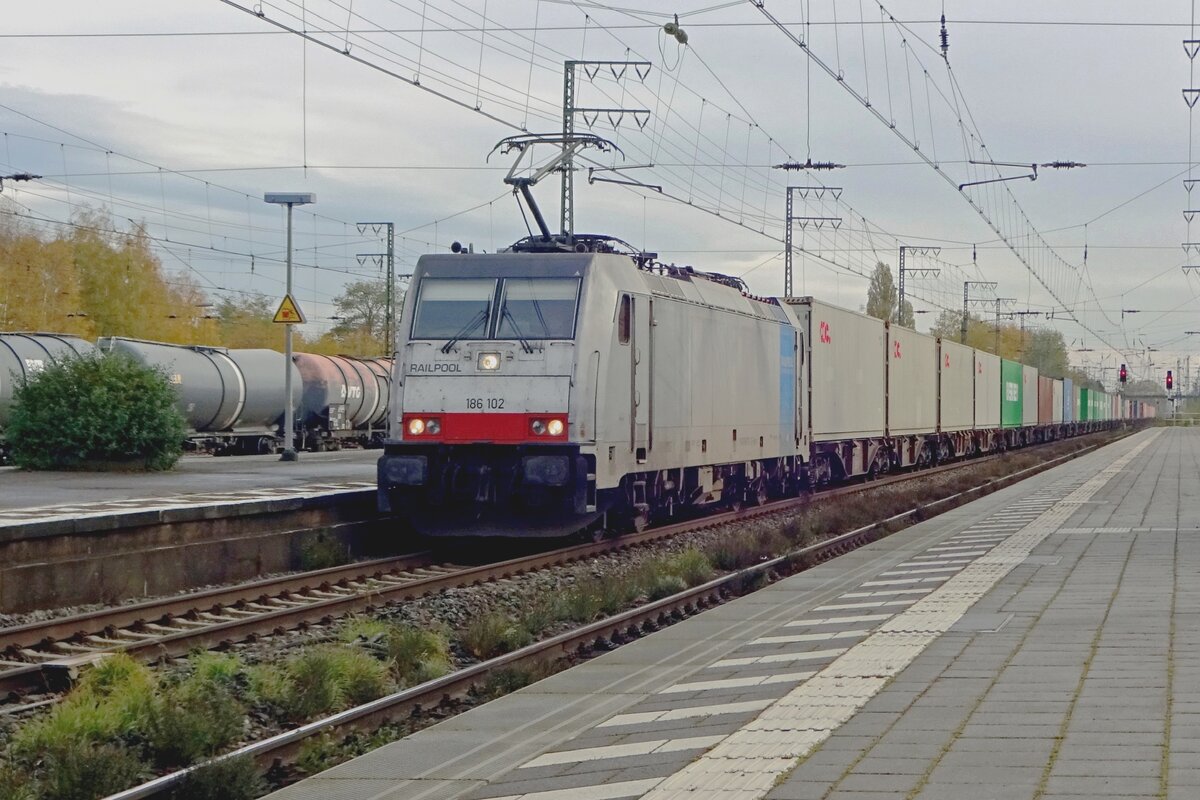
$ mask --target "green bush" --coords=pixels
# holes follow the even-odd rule
[[[174,466],[180,455],[186,432],[184,420],[176,408],[176,395],[164,372],[141,365],[122,355],[89,354],[52,363],[28,382],[16,388],[7,432],[13,463],[28,469],[109,469],[113,468],[165,470]]]

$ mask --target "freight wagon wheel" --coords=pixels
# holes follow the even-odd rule
[[[766,504],[769,498],[769,496],[765,482],[760,482],[752,498],[756,506],[762,506]]]

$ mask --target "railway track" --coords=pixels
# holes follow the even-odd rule
[[[720,577],[678,593],[534,643],[523,648],[242,747],[212,759],[216,761],[238,758],[252,758],[263,768],[280,767],[296,756],[305,741],[317,736],[373,729],[388,721],[435,710],[468,693],[498,670],[537,664],[564,657],[584,655],[600,646],[628,642],[737,596],[752,580],[773,574],[784,576],[807,569],[890,535],[889,526],[962,502],[976,495],[1019,480],[1096,449],[1099,445],[1092,445],[940,499],[923,504],[862,527]],[[104,800],[141,800],[165,796],[204,764],[173,772],[112,795]],[[882,480],[865,486],[843,487],[833,491],[843,494],[883,484]],[[800,499],[772,503],[770,510],[804,501]],[[722,516],[735,519],[746,512],[733,512]],[[930,475],[931,469],[916,475]]]
[[[983,463],[999,457],[994,455],[859,483],[659,527],[603,541],[577,545],[477,566],[437,563],[430,552],[415,553],[170,597],[0,630],[0,699],[17,700],[31,693],[57,692],[69,687],[81,670],[111,652],[124,652],[140,660],[152,661],[268,636],[452,588],[483,583],[567,563],[703,529],[785,511],[814,499],[829,499]]]

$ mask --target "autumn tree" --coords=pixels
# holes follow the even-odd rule
[[[386,282],[382,280],[364,280],[349,283],[334,301],[339,322],[333,329],[336,334],[343,335],[356,332],[382,340],[386,318]]]
[[[14,216],[0,213],[0,330],[48,331],[67,333],[90,337],[94,335],[94,327],[85,312],[81,300],[81,288],[70,244],[62,240],[45,240],[33,229]]]
[[[105,213],[86,208],[75,215],[66,230],[52,236],[31,228],[9,215],[0,215],[0,329],[10,330],[36,330],[79,334],[85,336],[123,336],[181,343],[211,341],[216,335],[216,325],[207,316],[208,301],[200,287],[187,276],[167,274],[152,248],[152,242],[140,226],[121,231]]]
[[[386,313],[386,284],[384,280],[364,280],[347,284],[342,293],[334,299],[337,323],[330,332],[310,344],[314,352],[330,354],[342,354],[369,357],[379,356],[388,352],[389,347],[385,341]],[[402,294],[396,300],[397,309],[402,305]]]
[[[1067,348],[1062,335],[1059,331],[1051,329],[1035,329],[1024,333],[1023,347],[1018,358],[1023,363],[1038,369],[1040,375],[1059,378],[1065,376],[1069,367]]]
[[[894,282],[890,268],[882,262],[878,262],[872,275],[868,289],[866,312],[870,316],[887,321],[896,320],[900,326],[914,328],[914,314],[912,304],[905,301],[898,320],[895,319],[898,300],[898,291]]]
[[[279,349],[282,342],[282,328],[273,322],[276,303],[261,293],[227,296],[219,299],[214,311],[218,322],[220,345],[236,348],[260,348]]]

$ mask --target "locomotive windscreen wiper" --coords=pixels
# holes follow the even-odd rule
[[[460,339],[472,333],[482,323],[488,319],[490,312],[490,308],[484,308],[478,312],[470,321],[443,345],[440,352],[448,353]]]
[[[514,333],[524,352],[531,355],[535,350],[524,337],[518,325],[514,315],[510,311],[505,303],[502,307],[502,317],[507,319]]]

